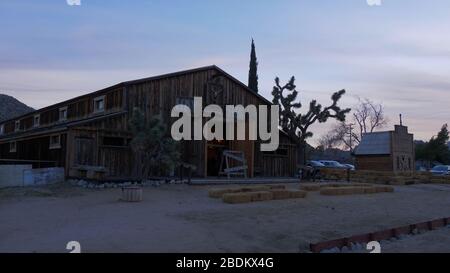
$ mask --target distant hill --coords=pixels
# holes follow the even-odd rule
[[[14,97],[2,94],[0,94],[0,122],[6,120],[11,119],[18,116],[34,111],[34,109],[28,106],[14,98]]]

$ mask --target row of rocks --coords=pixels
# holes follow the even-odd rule
[[[336,248],[322,250],[320,253],[346,253],[357,252],[362,253],[360,252],[368,253],[370,250],[367,249],[366,244],[358,243],[352,243],[351,242],[350,247],[345,246],[341,248],[335,247]],[[411,234],[407,234],[401,235],[397,237],[393,237],[388,240],[384,240],[380,241],[380,245],[384,245],[395,242],[396,241],[410,238],[423,233],[425,232],[417,229],[414,229]],[[449,228],[450,230],[450,224],[443,228]]]
[[[67,181],[73,186],[91,189],[120,188],[134,186],[149,187],[158,187],[164,184],[184,184],[188,182],[184,180],[183,181],[179,180],[148,180],[140,182],[106,182],[102,183],[98,182],[91,182],[89,181],[72,179],[72,180]]]

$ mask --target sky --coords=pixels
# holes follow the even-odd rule
[[[365,0],[294,0],[290,1],[240,0],[159,0],[81,0],[81,5],[69,6],[66,0],[0,0],[0,93],[11,95],[34,108],[40,108],[106,87],[124,81],[215,64],[243,82],[247,84],[251,38],[255,39],[257,53],[260,94],[270,100],[274,79],[277,75],[283,82],[294,76],[304,106],[313,98],[327,106],[333,92],[343,89],[348,91],[341,102],[342,107],[354,107],[359,96],[384,105],[390,124],[384,129],[391,129],[398,121],[401,112],[405,124],[417,139],[427,140],[438,132],[442,125],[450,120],[450,0],[382,0],[379,6],[369,6]],[[312,126],[315,141],[329,130],[333,122]]]

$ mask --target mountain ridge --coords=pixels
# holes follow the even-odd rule
[[[21,102],[15,98],[9,95],[3,94],[0,93],[0,122],[20,116],[33,111],[36,110],[32,108]]]

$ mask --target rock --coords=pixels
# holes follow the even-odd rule
[[[355,250],[355,251],[363,249],[363,245],[358,243],[351,243],[351,250]]]
[[[348,253],[350,249],[346,246],[345,246],[341,248],[341,252],[344,253]]]
[[[339,253],[342,251],[337,247],[333,247],[335,248],[328,249],[327,252],[328,253]]]
[[[87,182],[83,180],[79,180],[77,183],[77,185],[81,187],[85,187],[88,183]]]

